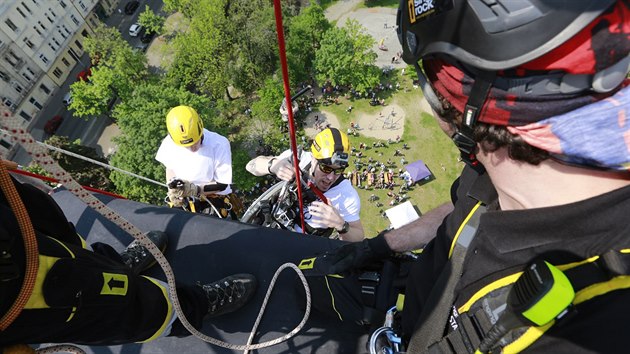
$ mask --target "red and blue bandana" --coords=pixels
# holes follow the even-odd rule
[[[507,128],[511,133],[522,137],[528,144],[549,152],[554,158],[568,163],[613,170],[630,171],[630,87],[626,87],[610,97],[567,113],[522,126]]]

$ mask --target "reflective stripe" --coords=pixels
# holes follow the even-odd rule
[[[155,279],[146,276],[142,276],[153,283],[160,288],[165,299],[167,304],[167,310],[164,321],[160,327],[152,336],[145,340],[139,342],[137,343],[141,343],[148,342],[157,338],[163,335],[164,331],[168,328],[170,328],[171,321],[174,315],[174,310],[172,304],[168,295],[167,285]]]
[[[340,320],[343,321],[343,318],[336,308],[335,303],[334,296],[329,284],[328,280],[328,276],[324,276],[324,277],[328,291],[329,291],[331,298],[331,304],[333,309],[337,314]]]
[[[448,258],[450,259],[454,250],[455,246],[458,242],[460,236],[464,230],[469,228],[472,226],[467,226],[470,220],[473,216],[477,210],[482,204],[481,202],[478,202],[472,209],[464,220],[461,224],[453,240],[449,251]],[[472,239],[472,237],[466,240],[462,240],[462,242],[468,242],[465,244],[460,243],[466,248]],[[478,222],[477,225],[474,225],[475,229],[478,225]],[[474,237],[474,232],[473,235]]]
[[[43,283],[49,271],[52,267],[61,257],[55,257],[38,254],[39,263],[35,285],[31,294],[24,308],[27,309],[38,309],[49,308],[48,304],[45,301],[43,294]],[[66,250],[70,258],[76,258],[73,252],[62,242],[49,236],[48,239],[55,241]]]
[[[495,281],[485,286],[474,294],[467,302],[458,309],[458,313],[463,313],[468,312],[471,306],[479,300],[486,296],[489,293],[494,290],[513,284],[520,276],[524,272],[518,272]]]
[[[25,309],[42,309],[51,307],[45,302],[43,292],[43,284],[49,271],[52,267],[60,258],[56,257],[45,256],[40,254],[38,258],[39,258],[39,264],[35,284],[32,292],[24,308]]]

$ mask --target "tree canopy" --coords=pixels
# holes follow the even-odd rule
[[[331,25],[325,17],[324,12],[321,6],[314,4],[305,8],[296,16],[289,20],[287,40],[287,59],[289,67],[289,73],[291,77],[291,82],[298,83],[308,81],[314,72],[313,64],[316,53],[320,46],[321,40],[325,32],[331,28]]]
[[[374,65],[377,55],[372,49],[375,42],[372,37],[364,33],[364,28],[355,20],[348,20],[344,27],[334,27],[325,32],[321,41],[321,48],[316,52],[314,65],[317,73],[317,79],[321,84],[328,81],[333,85],[352,85],[358,92],[364,92],[379,84],[380,70]]]
[[[99,25],[95,31],[94,36],[86,38],[85,42],[86,50],[92,59],[91,75],[88,81],[79,80],[71,85],[72,102],[70,108],[74,110],[73,115],[79,117],[87,117],[99,115],[109,112],[109,103],[117,97],[124,99],[130,96],[137,82],[141,81],[147,77],[146,58],[143,54],[133,50],[127,42],[123,40],[119,32],[114,28]]]
[[[139,15],[138,19],[138,23],[144,27],[147,32],[153,32],[151,33],[161,34],[163,30],[165,21],[164,17],[158,15],[150,9],[148,5],[145,5],[145,10]]]

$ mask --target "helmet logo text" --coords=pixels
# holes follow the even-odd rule
[[[433,14],[435,11],[435,7],[434,0],[408,0],[409,20],[411,24],[415,23],[420,18]]]

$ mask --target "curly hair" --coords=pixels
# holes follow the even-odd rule
[[[501,148],[506,147],[510,158],[517,161],[521,161],[536,165],[550,157],[550,154],[546,151],[530,145],[525,142],[520,136],[510,133],[505,126],[493,125],[481,122],[477,122],[473,129],[473,139],[480,144],[485,151],[493,152]],[[459,111],[436,90],[435,92],[441,103],[443,111],[442,116],[437,118],[457,127],[461,127],[463,113]]]

